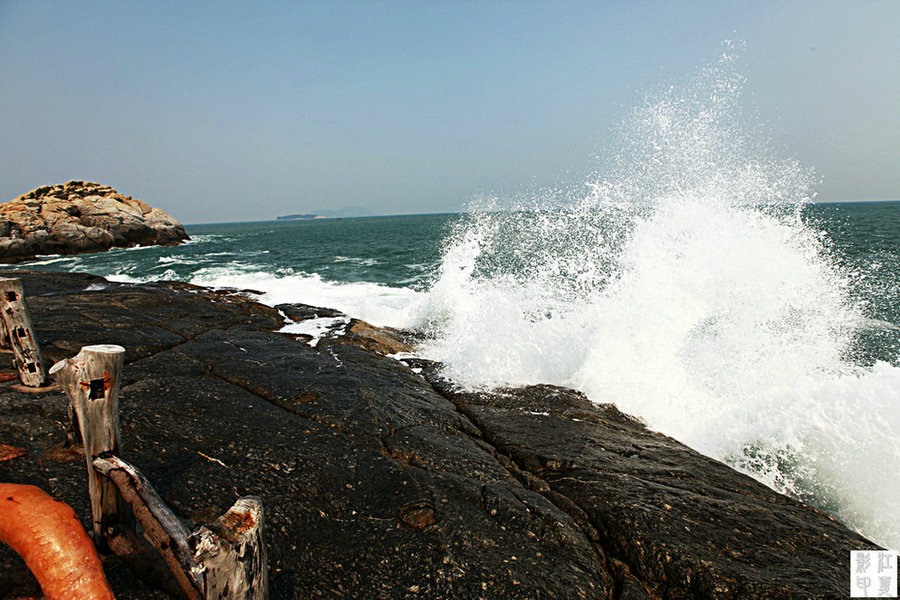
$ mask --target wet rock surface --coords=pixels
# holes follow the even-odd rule
[[[14,263],[33,258],[37,255],[72,254],[101,251],[114,247],[126,247],[138,245],[161,245],[174,244],[189,239],[182,225],[169,214],[142,201],[119,193],[109,186],[91,182],[70,181],[66,183],[41,187],[0,205],[0,263]]]
[[[219,517],[240,495],[259,495],[264,501],[272,598],[841,598],[847,595],[850,550],[875,547],[824,514],[778,494],[723,465],[647,429],[610,405],[595,406],[574,391],[545,386],[481,393],[459,392],[427,360],[403,362],[378,354],[399,352],[407,341],[351,321],[346,335],[323,338],[314,348],[307,337],[276,333],[286,321],[334,315],[331,311],[302,306],[267,308],[236,294],[171,283],[134,286],[110,283],[89,275],[21,273],[39,341],[49,362],[70,357],[86,344],[118,343],[127,349],[120,401],[123,457],[140,469],[189,528]],[[27,450],[27,455],[0,462],[0,481],[36,484],[72,505],[86,524],[90,513],[83,456],[64,449],[66,413],[62,392],[21,393],[5,382],[0,385],[0,443]],[[169,597],[142,584],[113,556],[104,560],[118,599]],[[32,585],[20,560],[5,546],[0,549],[0,598]]]

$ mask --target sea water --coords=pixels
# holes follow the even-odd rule
[[[169,248],[140,248],[74,257],[51,257],[27,263],[24,268],[91,272],[122,283],[174,279],[211,286],[254,290],[255,298],[272,305],[293,302],[331,307],[374,323],[418,330],[424,335],[419,354],[444,362],[447,375],[469,388],[546,382],[578,388],[596,402],[612,402],[656,429],[829,513],[883,546],[900,548],[900,294],[900,202],[814,204],[815,174],[774,151],[742,114],[742,79],[728,57],[637,106],[589,181],[567,189],[529,195],[527,200],[483,196],[459,214],[188,226],[192,242]]]

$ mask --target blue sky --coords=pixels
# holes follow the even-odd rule
[[[900,2],[449,2],[141,2],[0,0],[0,200],[8,200],[40,185],[78,179],[99,181],[165,209],[185,223],[268,219],[283,214],[358,205],[380,214],[454,211],[480,193],[518,194],[535,188],[578,185],[594,169],[615,128],[645,96],[715,60],[726,38],[745,42],[740,69],[747,78],[745,101],[780,149],[819,173],[819,200],[900,199]]]

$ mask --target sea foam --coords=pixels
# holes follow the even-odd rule
[[[273,273],[251,269],[241,269],[233,267],[216,267],[199,270],[189,279],[190,283],[216,288],[231,288],[258,292],[252,295],[262,303],[273,306],[285,303],[301,302],[308,305],[333,308],[378,326],[411,327],[415,324],[412,308],[422,301],[423,293],[407,288],[395,287],[369,282],[339,282],[327,281],[317,274],[293,273]]]
[[[792,160],[779,158],[743,116],[742,80],[728,51],[720,61],[698,72],[691,80],[641,103],[619,133],[617,146],[604,160],[603,170],[581,192],[555,193],[528,207],[495,199],[478,201],[447,240],[439,275],[418,312],[418,326],[431,335],[422,352],[445,363],[448,376],[469,387],[540,383],[575,386],[596,402],[614,402],[652,427],[747,472],[770,486],[828,511],[880,544],[900,548],[900,442],[895,432],[900,431],[900,369],[884,362],[858,366],[850,360],[856,330],[872,325],[850,294],[857,282],[829,257],[823,233],[803,221],[802,208],[809,200],[815,175]]]

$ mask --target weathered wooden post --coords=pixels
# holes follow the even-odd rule
[[[44,385],[46,378],[46,373],[43,362],[43,358],[35,335],[31,317],[25,302],[22,284],[19,278],[0,278],[0,315],[8,333],[9,343],[13,350],[14,358],[22,384],[31,387],[40,387]]]
[[[201,526],[190,534],[155,491],[149,481],[134,467],[119,457],[107,454],[93,460],[94,467],[118,486],[143,528],[147,539],[161,553],[188,600],[268,600],[267,558],[263,536],[264,514],[261,499],[250,496],[240,498],[227,513],[208,526]]]
[[[258,497],[249,496],[241,498],[222,516],[209,526],[201,526],[191,535],[189,542],[204,579],[205,595],[204,600],[268,600],[267,556],[263,538],[264,528],[264,513],[262,503]]]
[[[165,504],[145,477],[135,468],[119,457],[119,429],[118,394],[125,349],[116,345],[84,346],[77,356],[56,363],[49,373],[62,387],[70,401],[71,415],[80,430],[86,455],[95,542],[99,547],[133,553],[136,545],[134,518],[143,526],[145,537],[163,557],[187,600],[268,600],[267,558],[263,538],[263,509],[261,499],[251,496],[240,498],[225,515],[209,526],[201,526],[191,534]],[[110,545],[107,540],[114,540],[123,533],[134,540]]]
[[[118,453],[120,444],[118,398],[120,374],[124,359],[124,348],[116,345],[95,345],[83,347],[77,356],[56,363],[50,370],[50,374],[62,387],[68,397],[80,430],[86,456],[95,543],[105,546],[105,538],[111,528],[117,526],[133,530],[133,521],[125,502],[114,483],[96,473],[93,466],[93,458],[104,452]]]
[[[10,348],[10,335],[4,319],[0,316],[0,349],[6,349]]]

